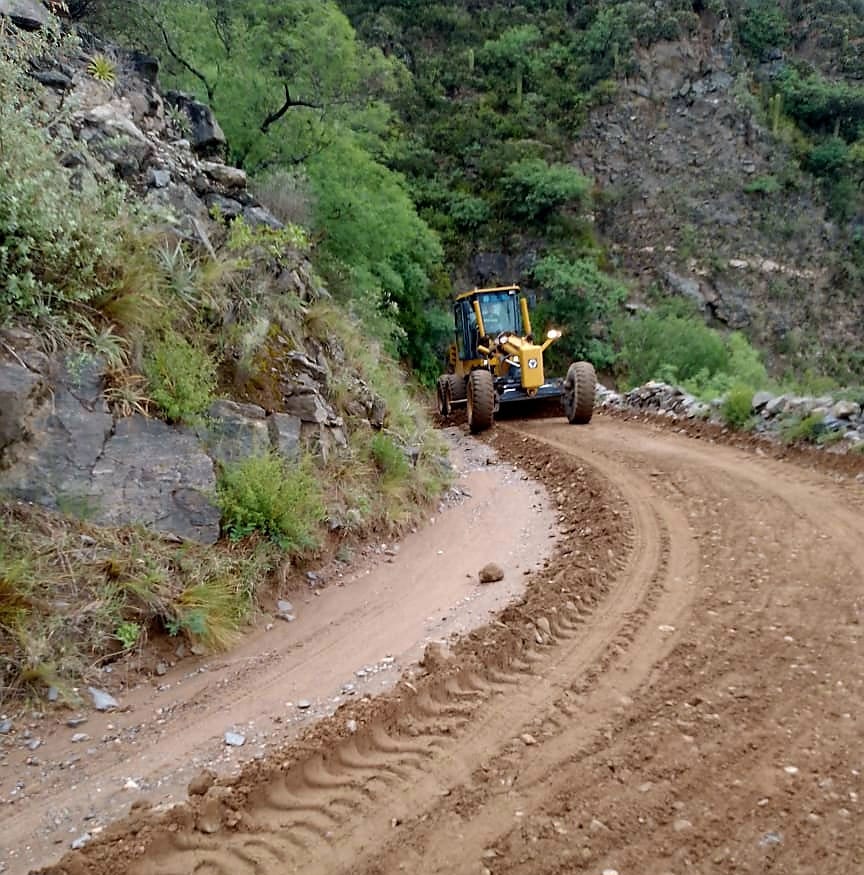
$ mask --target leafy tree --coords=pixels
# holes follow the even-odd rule
[[[317,198],[316,219],[323,236],[320,249],[329,278],[345,295],[358,301],[363,312],[370,316],[383,312],[391,315],[400,330],[395,340],[397,350],[421,375],[431,376],[439,370],[438,348],[446,331],[444,318],[434,310],[442,297],[442,285],[438,279],[442,255],[439,241],[427,224],[419,217],[401,178],[372,158],[355,139],[345,136],[308,162],[310,181]]]
[[[761,58],[767,49],[784,46],[789,42],[788,21],[776,0],[749,0],[738,14],[738,34],[742,44],[749,53],[757,59]]]
[[[542,159],[524,159],[509,166],[502,182],[503,195],[507,211],[518,219],[540,222],[565,205],[579,203],[589,191],[590,182],[576,170],[565,165],[550,165]]]
[[[358,42],[352,26],[333,0],[139,0],[109,16],[115,28],[162,58],[169,81],[176,86],[197,93],[214,108],[227,135],[235,161],[251,170],[300,162],[324,148],[342,126],[380,136],[386,129],[391,114],[381,98],[394,89],[400,65]]]
[[[537,326],[552,325],[563,330],[563,337],[550,349],[553,366],[564,366],[573,359],[588,359],[598,367],[608,367],[614,361],[614,351],[608,339],[610,323],[627,294],[626,288],[616,279],[602,272],[593,259],[568,260],[556,255],[548,255],[538,261],[533,270],[533,277],[542,288],[544,297],[536,314]]]

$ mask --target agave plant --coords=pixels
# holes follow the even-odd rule
[[[107,84],[113,84],[116,80],[116,66],[110,59],[103,54],[97,53],[91,57],[87,69],[88,73],[96,80]]]

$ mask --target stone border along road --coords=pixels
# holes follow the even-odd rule
[[[269,760],[249,766],[238,779],[159,817],[140,809],[94,845],[47,872],[140,875],[186,873],[433,873],[581,873],[846,872],[862,871],[864,836],[859,829],[864,761],[862,634],[864,546],[864,493],[859,485],[737,450],[599,417],[585,430],[548,420],[497,426],[490,440],[503,454],[552,488],[567,535],[544,570],[533,575],[524,600],[446,652],[427,651],[425,674],[370,702],[350,705]]]

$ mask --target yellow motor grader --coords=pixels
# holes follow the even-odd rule
[[[595,369],[588,361],[572,362],[565,377],[548,379],[545,374],[543,356],[546,349],[562,335],[560,331],[552,328],[540,344],[534,338],[527,299],[516,285],[476,289],[457,295],[454,306],[455,340],[448,353],[448,372],[439,378],[437,388],[438,410],[445,417],[455,408],[466,404],[469,428],[474,433],[489,429],[501,405],[520,401],[560,398],[568,421],[572,424],[587,424],[592,418],[596,383]]]

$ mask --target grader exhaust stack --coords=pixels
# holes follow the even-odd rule
[[[501,405],[521,401],[561,398],[565,416],[573,424],[587,424],[592,417],[596,379],[593,366],[585,361],[572,363],[565,378],[546,378],[543,354],[562,335],[556,328],[549,331],[542,343],[537,343],[533,333],[527,299],[521,294],[518,285],[468,291],[457,296],[454,306],[455,341],[449,349],[448,372],[438,379],[438,408],[442,415],[449,415],[453,408],[466,404],[470,430],[475,433],[490,428]]]

